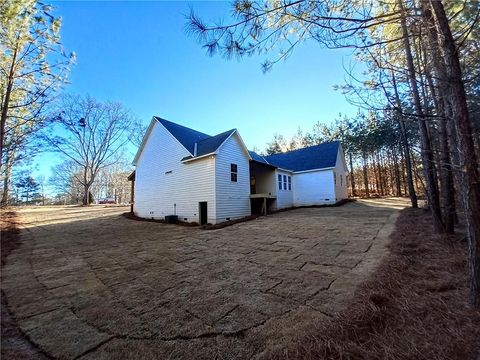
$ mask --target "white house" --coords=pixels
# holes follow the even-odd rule
[[[182,221],[205,223],[217,223],[240,218],[256,213],[298,206],[333,204],[347,197],[346,166],[342,148],[340,142],[332,142],[292,151],[263,157],[247,149],[238,131],[234,129],[217,135],[211,136],[154,116],[134,159],[135,173],[131,177],[134,195],[133,211],[138,217],[162,219],[167,215],[177,215]]]

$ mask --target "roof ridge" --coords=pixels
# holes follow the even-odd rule
[[[158,121],[163,122],[161,121],[176,125],[177,126],[181,127],[185,129],[199,133],[203,135],[211,137],[211,135],[207,134],[197,130],[180,124],[163,118],[155,115],[154,117],[158,120]]]
[[[237,130],[238,129],[233,129],[226,131],[218,134],[209,136],[208,138],[202,139],[198,141],[197,142],[197,143],[208,140],[212,138],[219,137],[219,136],[227,134],[227,133],[230,134]]]
[[[324,145],[336,143],[340,143],[340,140],[332,140],[334,141],[329,141],[318,144],[308,146],[301,148],[290,150],[288,151],[271,154],[264,156],[267,158],[271,156],[287,154],[299,151],[316,147]]]
[[[193,154],[194,150],[194,144],[198,141],[202,139],[211,138],[211,135],[206,134],[201,132],[162,118],[158,116],[152,117],[161,124],[173,137],[177,139],[184,148],[192,154]]]
[[[337,158],[338,150],[342,142],[338,141],[332,141],[303,148],[283,153],[274,154],[264,157],[268,162],[280,168],[293,170],[294,172],[299,171],[330,168],[335,166]]]

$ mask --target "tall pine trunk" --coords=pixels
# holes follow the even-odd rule
[[[408,71],[408,75],[415,111],[417,117],[421,142],[421,148],[422,162],[425,180],[425,187],[433,218],[433,223],[435,231],[440,233],[444,231],[437,184],[434,165],[434,161],[430,139],[426,122],[426,118],[422,108],[419,92],[417,84],[416,75],[410,43],[408,30],[406,20],[406,13],[404,9],[402,0],[398,0],[399,7],[403,13],[401,20],[401,26],[403,38],[403,42]]]
[[[429,6],[432,10],[438,35],[438,40],[446,67],[449,96],[452,107],[452,118],[456,130],[459,164],[462,175],[461,190],[468,233],[468,244],[470,279],[470,302],[475,308],[480,308],[480,179],[471,126],[461,68],[458,53],[443,6],[442,2],[437,0],[429,0]]]
[[[10,186],[11,172],[11,166],[10,161],[7,156],[5,156],[6,160],[5,159],[5,164],[3,180],[3,190],[2,197],[0,201],[0,205],[4,206],[8,205],[9,199]]]
[[[397,107],[395,118],[399,124],[402,143],[404,159],[405,159],[405,167],[407,179],[406,179],[410,200],[413,208],[418,208],[418,201],[416,192],[414,184],[414,176],[413,172],[411,156],[410,147],[404,121],[401,117],[402,110],[402,106],[399,95],[395,77],[392,71],[392,83],[394,91],[395,97],[396,109]]]
[[[448,136],[447,134],[445,105],[443,101],[446,95],[444,87],[441,81],[436,92],[432,78],[427,69],[426,74],[427,81],[438,117],[437,125],[438,124],[439,143],[440,179],[440,187],[441,201],[443,212],[443,219],[446,233],[453,234],[454,232],[455,218],[455,195],[452,164],[450,157],[450,148],[448,142]],[[439,94],[441,98],[437,97],[437,90]]]
[[[353,157],[351,152],[349,152],[349,156],[350,172],[350,179],[352,191],[352,196],[355,197],[356,195],[355,181],[354,174],[353,161]]]
[[[394,171],[395,177],[394,175],[395,182],[396,196],[400,197],[401,195],[402,197],[401,184],[401,179],[399,166],[398,161],[398,156],[396,151],[395,148],[392,152]]]
[[[15,68],[15,65],[17,57],[18,45],[18,41],[12,56],[12,61],[10,67],[9,73],[7,79],[7,84],[5,94],[1,104],[0,127],[0,171],[2,167],[2,162],[4,154],[5,139],[6,131],[6,124],[8,116],[8,110],[10,103],[11,94],[13,89]]]
[[[369,198],[370,197],[369,186],[368,175],[368,171],[366,155],[364,155],[363,158],[363,173],[364,181],[365,193],[365,197]]]

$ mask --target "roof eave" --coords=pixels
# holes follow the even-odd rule
[[[196,157],[188,158],[190,159],[181,160],[182,163],[186,163],[201,159],[202,159],[209,156],[213,156],[217,155],[217,151],[213,152]]]
[[[279,167],[277,167],[277,169],[283,171],[293,173],[295,172],[292,170]]]
[[[330,170],[335,169],[335,166],[331,167],[328,167],[312,169],[299,171],[293,171],[293,173],[297,174],[301,173],[305,173],[319,171]]]
[[[157,121],[155,116],[153,116],[151,121],[150,122],[149,126],[146,131],[141,143],[138,149],[132,162],[132,165],[136,166],[137,163],[139,158],[148,139],[155,123]]]
[[[255,160],[253,158],[251,159],[250,160],[250,161],[264,166],[274,168],[272,169],[276,169],[278,168],[274,165],[268,163]]]

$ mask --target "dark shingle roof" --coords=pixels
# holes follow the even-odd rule
[[[258,154],[253,151],[249,151],[250,156],[254,161],[293,171],[301,171],[326,168],[334,167],[336,163],[338,148],[340,143],[335,141],[292,151],[270,155],[265,157]],[[197,144],[197,157],[215,152],[218,148],[236,129],[233,129],[217,135],[211,136],[166,120],[158,117],[154,118],[161,123],[191,154],[194,154],[195,148],[195,144]],[[192,158],[192,156],[188,156],[181,160],[186,160]]]
[[[337,155],[340,143],[341,142],[335,141],[309,147],[292,151],[265,156],[265,159],[271,164],[284,169],[295,171],[301,171],[326,168],[334,167],[336,164]]]
[[[194,144],[200,141],[211,137],[212,136],[197,131],[177,124],[158,117],[155,117],[157,121],[158,121],[179,141],[190,153],[194,154]]]
[[[214,152],[235,130],[236,129],[232,129],[223,133],[213,136],[210,137],[202,140],[197,143],[197,152],[196,156],[200,156]]]
[[[252,159],[253,160],[261,163],[268,164],[268,163],[263,156],[260,155],[253,151],[249,151],[250,156]]]
[[[180,125],[158,117],[154,117],[192,154],[194,154],[195,148],[195,144],[197,144],[197,150],[196,157],[208,154],[216,151],[221,144],[236,130],[234,129],[212,136],[206,134]],[[185,160],[193,158],[192,156],[187,156],[181,160]]]

